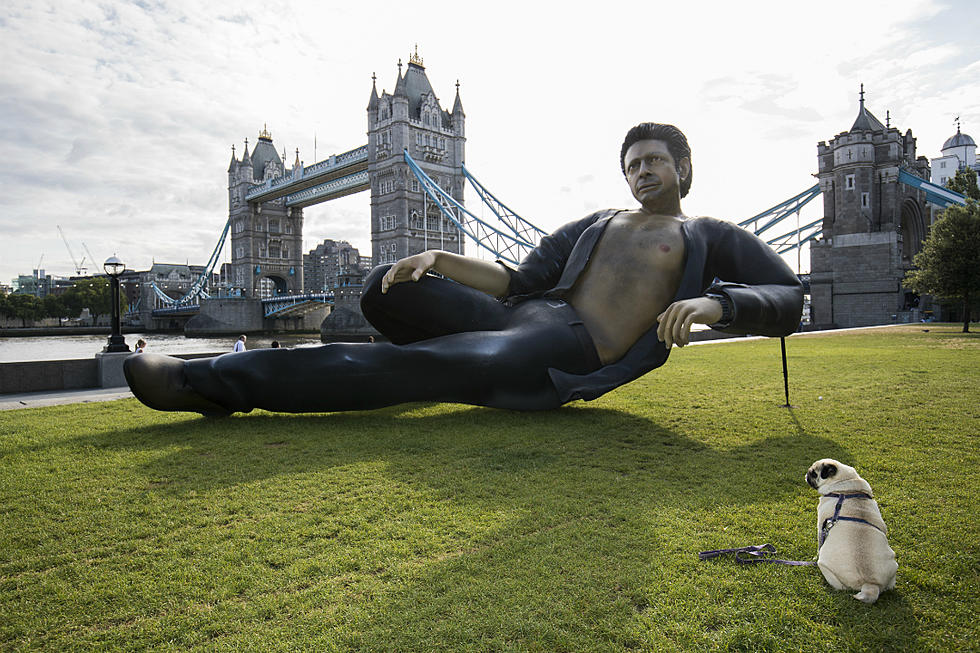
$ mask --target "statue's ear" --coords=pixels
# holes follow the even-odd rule
[[[677,168],[680,180],[682,181],[686,179],[690,175],[691,169],[691,162],[689,157],[683,157],[677,164]]]
[[[821,478],[826,479],[832,476],[836,475],[838,470],[836,466],[832,464],[827,464],[822,467],[821,473]]]

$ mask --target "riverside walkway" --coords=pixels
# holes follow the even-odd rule
[[[74,390],[64,390],[8,394],[0,394],[0,411],[17,409],[43,407],[67,404],[101,402],[134,397],[127,387],[115,387],[113,388],[89,388]]]

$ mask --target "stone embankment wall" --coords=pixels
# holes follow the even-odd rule
[[[0,363],[0,394],[4,394],[67,390],[102,387],[98,359],[93,358],[82,359]],[[215,356],[225,352],[218,353],[184,354],[176,357],[187,359]]]

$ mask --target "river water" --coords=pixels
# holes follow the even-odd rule
[[[0,363],[10,362],[93,358],[106,344],[108,335],[55,335],[36,337],[0,337]],[[157,333],[127,333],[124,338],[132,350],[138,339],[143,337],[148,343],[147,352],[166,354],[199,353],[222,353],[231,351],[238,336],[210,337],[186,337],[179,334]],[[277,340],[285,347],[296,347],[313,346],[321,344],[318,334],[278,334],[248,336],[247,349],[270,347],[273,340]]]

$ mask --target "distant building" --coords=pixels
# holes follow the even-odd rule
[[[971,169],[978,177],[980,183],[980,166],[976,159],[976,143],[971,136],[961,133],[959,125],[957,123],[957,132],[945,141],[941,149],[942,156],[931,159],[931,182],[944,186],[961,169]]]
[[[165,295],[173,299],[178,299],[184,296],[205,271],[205,267],[201,265],[154,263],[149,270],[136,272],[127,270],[120,279],[130,305],[135,306],[139,301],[142,309],[164,308],[168,304],[154,291],[154,286]],[[218,277],[213,273],[207,284],[209,288],[217,283]]]
[[[53,280],[51,276],[46,274],[44,269],[34,269],[31,275],[20,275],[16,278],[12,279],[13,289],[13,293],[32,295],[39,298],[43,298],[49,294],[53,285]]]
[[[341,277],[362,276],[362,260],[367,257],[360,256],[359,251],[346,241],[336,241],[327,238],[315,248],[303,256],[303,268],[304,292],[332,292],[336,287],[346,284],[341,283]]]

